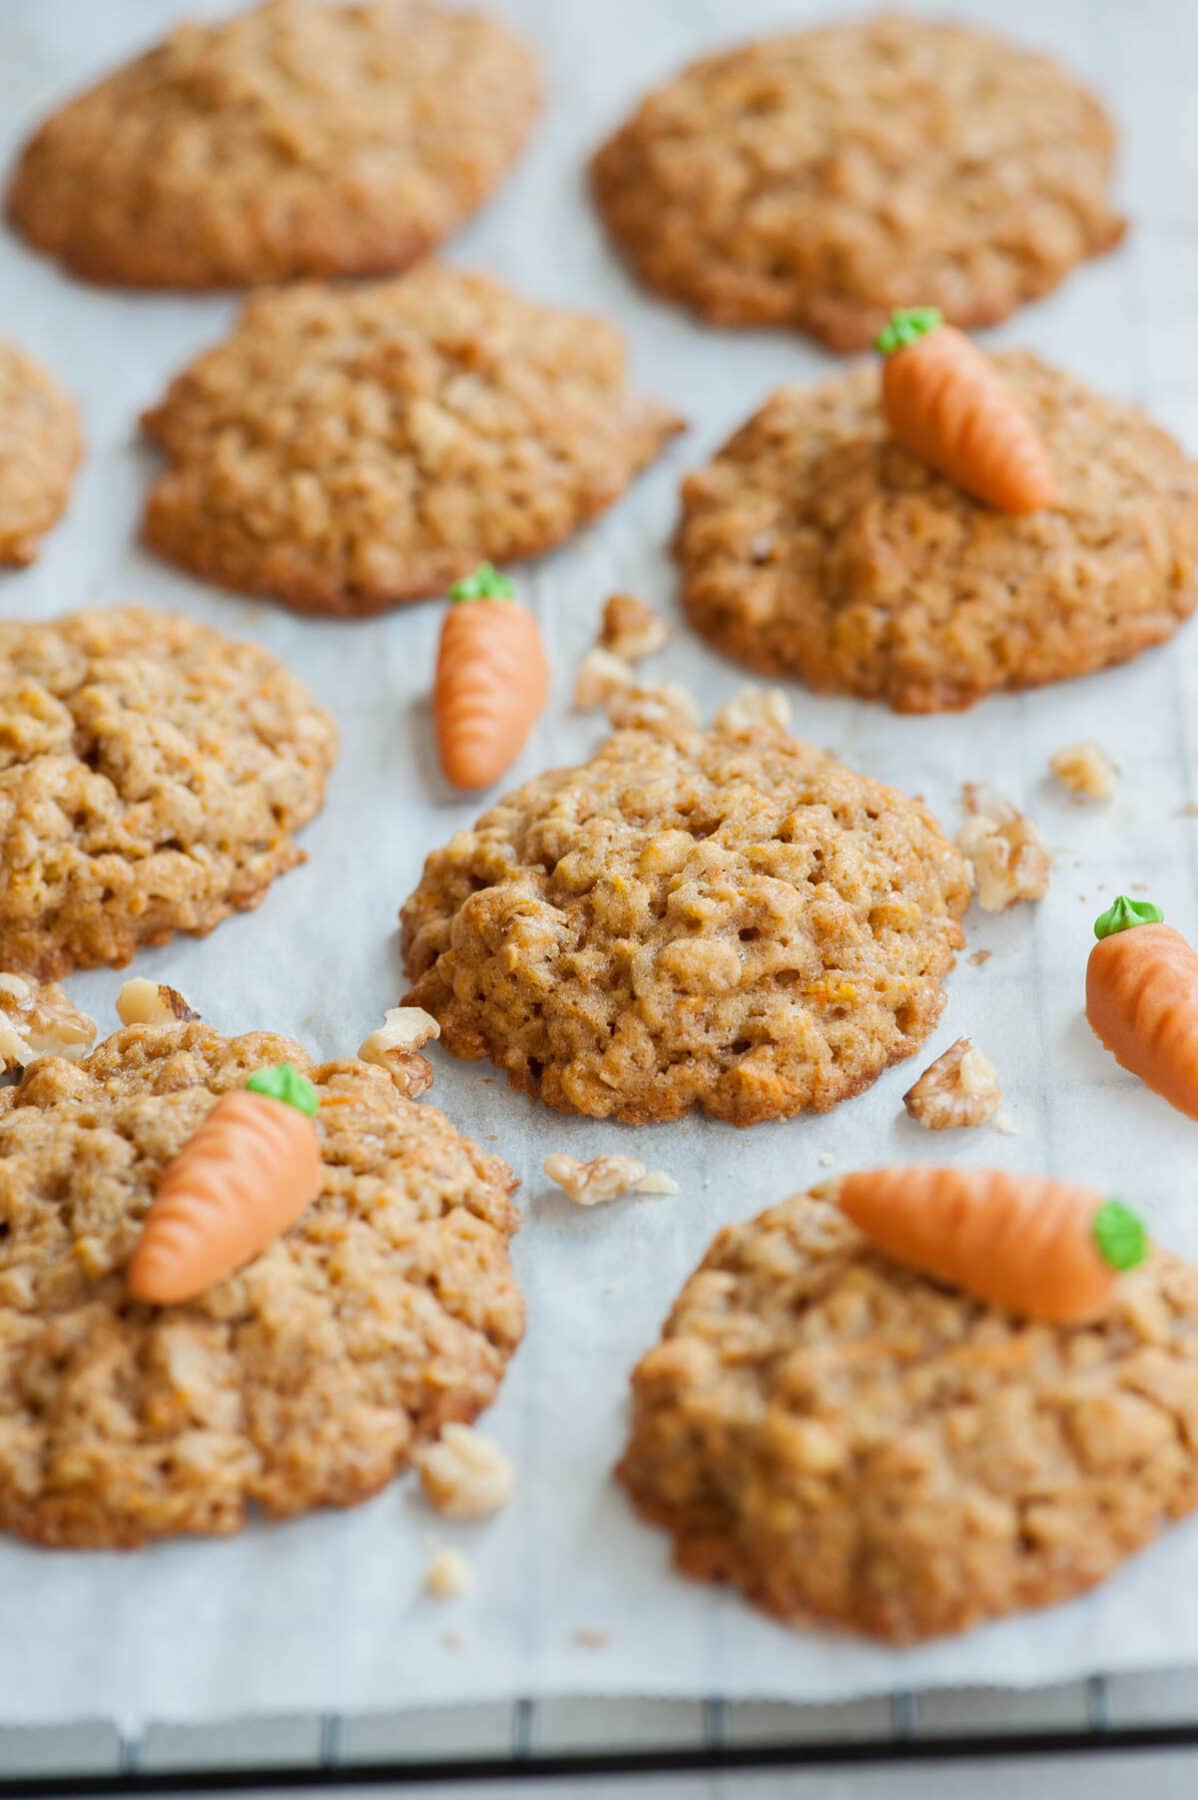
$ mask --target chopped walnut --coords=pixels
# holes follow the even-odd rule
[[[1002,1102],[1002,1094],[995,1070],[987,1058],[965,1037],[959,1039],[929,1066],[903,1098],[907,1113],[925,1128],[931,1130],[981,1126],[996,1114]]]
[[[0,1072],[7,1073],[22,1069],[47,1054],[77,1061],[88,1053],[96,1037],[96,1022],[73,1005],[59,983],[40,983],[19,975],[0,972]]]
[[[599,643],[602,649],[627,662],[637,662],[658,653],[667,642],[669,633],[665,623],[647,603],[630,594],[617,593],[610,596],[604,605]]]
[[[604,706],[623,689],[632,685],[633,679],[632,672],[627,663],[604,648],[592,648],[585,657],[580,667],[573,694],[573,703],[576,710],[586,712]]]
[[[694,699],[686,689],[677,683],[666,682],[657,684],[626,686],[612,695],[607,704],[608,718],[614,728],[640,727],[652,730],[667,726],[689,726],[697,723],[699,715]]]
[[[758,726],[771,726],[785,731],[790,727],[792,709],[790,701],[784,690],[776,687],[768,688],[749,684],[742,689],[714,715],[713,724],[715,729],[733,733],[748,730]]]
[[[452,1422],[443,1426],[439,1440],[418,1449],[413,1457],[427,1501],[446,1517],[465,1519],[481,1518],[495,1512],[508,1501],[514,1485],[514,1469],[500,1446],[469,1426]]]
[[[580,1626],[575,1629],[572,1635],[573,1642],[580,1647],[594,1649],[605,1648],[610,1641],[610,1634],[602,1629],[586,1626]]]
[[[1099,744],[1090,740],[1062,748],[1050,758],[1050,767],[1059,780],[1075,795],[1082,799],[1100,801],[1110,799],[1116,790],[1117,780],[1116,768]]]
[[[967,960],[971,966],[978,967],[984,966],[991,958],[994,953],[989,949],[979,949],[969,955]]]
[[[459,1596],[468,1591],[473,1584],[473,1568],[469,1560],[462,1552],[452,1549],[441,1549],[433,1555],[425,1570],[424,1584],[427,1592],[439,1598],[451,1598]]]
[[[678,1185],[663,1169],[646,1172],[644,1165],[635,1159],[619,1154],[596,1157],[586,1162],[564,1153],[556,1153],[544,1158],[543,1169],[546,1176],[560,1186],[569,1198],[578,1205],[587,1207],[613,1200],[633,1191],[645,1195],[667,1195],[679,1192]]]
[[[389,1073],[397,1087],[409,1098],[416,1098],[428,1089],[433,1079],[431,1064],[417,1052],[426,1042],[440,1037],[440,1024],[427,1011],[418,1007],[398,1007],[385,1011],[383,1024],[364,1040],[358,1050],[359,1059],[382,1067]]]
[[[124,983],[117,996],[116,1009],[122,1025],[170,1025],[198,1020],[200,1016],[179,992],[164,984],[156,984],[145,978],[133,978]]]
[[[1009,802],[971,782],[963,787],[963,803],[970,816],[957,834],[957,845],[969,861],[979,904],[985,911],[1000,912],[1020,901],[1040,899],[1048,888],[1052,860],[1033,821],[1017,811]]]

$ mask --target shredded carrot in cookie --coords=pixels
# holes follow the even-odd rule
[[[922,308],[896,312],[875,343],[885,358],[882,373],[882,409],[893,436],[914,455],[977,498],[1002,511],[1018,515],[1053,505],[1056,480],[1037,430],[994,365],[963,333],[944,323],[935,308]]]
[[[1147,1255],[1147,1237],[1141,1221],[1118,1199],[1106,1199],[1092,1190],[1047,1178],[1015,1175],[1000,1170],[926,1166],[888,1168],[851,1174],[838,1184],[839,1207],[877,1247],[895,1260],[959,1288],[981,1300],[1051,1323],[1081,1323],[1098,1317],[1109,1307],[1118,1271],[1136,1266]]]

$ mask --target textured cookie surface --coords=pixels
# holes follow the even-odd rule
[[[613,501],[682,423],[669,409],[635,395],[626,382],[623,340],[612,327],[589,315],[530,303],[488,277],[429,263],[399,280],[352,289],[311,286],[253,298],[230,338],[184,370],[143,424],[169,460],[149,499],[144,532],[151,546],[194,572],[243,591],[262,591],[318,613],[364,613],[444,588],[483,560],[504,561],[534,555],[556,544]]]
[[[236,644],[196,622],[134,607],[75,614],[47,624],[0,622],[0,968],[46,978],[83,966],[126,964],[138,947],[164,942],[176,931],[206,933],[236,909],[255,907],[274,878],[303,860],[292,834],[318,811],[337,746],[333,722],[272,654],[253,645]]]
[[[864,1089],[888,1065],[912,1053],[935,1025],[945,1002],[940,980],[953,962],[968,896],[963,863],[920,803],[847,770],[838,760],[767,726],[707,733],[680,726],[619,731],[582,767],[549,772],[516,790],[427,859],[421,883],[401,912],[411,1001],[439,1018],[443,1046],[461,1057],[490,1056],[514,1085],[557,1108],[632,1122],[674,1118],[694,1106],[740,1125],[832,1106]]]
[[[593,160],[594,192],[614,236],[646,283],[723,324],[797,324],[839,350],[865,347],[894,307],[933,304],[963,327],[996,322],[1023,301],[1051,289],[1077,261],[1115,244],[1124,227],[1109,198],[1115,130],[1097,101],[1049,60],[970,28],[888,14],[753,43],[697,62],[650,95]]]
[[[315,0],[267,0],[264,4],[215,23],[184,22],[165,40],[50,116],[25,146],[9,193],[10,216],[32,243],[92,280],[189,288],[243,286],[305,275],[382,273],[404,267],[438,243],[486,197],[514,157],[537,110],[539,82],[532,52],[482,13],[410,0],[381,0],[346,6]]]
[[[438,1111],[403,1098],[383,1069],[349,1060],[313,1067],[298,1044],[263,1032],[228,1040],[201,1024],[120,1030],[81,1064],[47,1059],[0,1097],[0,1526],[49,1545],[132,1545],[173,1532],[235,1532],[254,1503],[279,1516],[363,1499],[386,1483],[416,1445],[451,1420],[469,1421],[490,1402],[523,1329],[523,1309],[506,1250],[517,1223],[508,1168],[461,1137]],[[241,1086],[254,1069],[288,1058],[317,1085],[325,1187],[293,1227],[241,1271],[187,1305],[154,1308],[132,1300],[124,1272],[159,1178],[221,1094]]]
[[[679,1297],[662,1339],[632,1374],[633,1424],[620,1474],[640,1512],[674,1534],[677,1564],[691,1576],[735,1582],[751,1600],[792,1623],[832,1622],[898,1642],[961,1630],[986,1618],[1062,1600],[1102,1579],[1168,1522],[1198,1505],[1198,1270],[1163,1251],[1121,1282],[1109,1316],[1088,1328],[1035,1325],[946,1289],[883,1258],[819,1192],[793,1198],[749,1223],[724,1229]]]
[[[74,404],[45,369],[6,341],[0,340],[0,564],[25,565],[34,559],[41,535],[56,521],[65,506],[82,447]]]
[[[989,692],[1078,676],[1127,658],[1167,638],[1198,602],[1198,466],[1136,409],[1101,397],[1027,353],[1006,352],[993,359],[1044,438],[1059,492],[1053,509],[1016,517],[985,507],[891,440],[879,410],[877,366],[863,365],[814,389],[792,386],[775,393],[708,465],[684,481],[682,517],[675,544],[689,619],[714,645],[765,673],[798,675],[816,690],[856,693],[913,712],[966,706]]]

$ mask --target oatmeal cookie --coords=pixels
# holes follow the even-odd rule
[[[26,565],[36,557],[40,537],[55,523],[66,505],[74,473],[83,451],[75,406],[49,372],[10,343],[0,339],[0,564]]]
[[[1198,1270],[1163,1250],[1121,1280],[1109,1315],[1086,1328],[1040,1325],[964,1296],[885,1258],[818,1189],[721,1232],[679,1297],[663,1336],[632,1374],[632,1431],[619,1473],[640,1513],[674,1534],[677,1565],[690,1576],[732,1581],[754,1602],[792,1624],[833,1623],[899,1643],[964,1629],[990,1617],[1062,1600],[1103,1579],[1170,1521],[1198,1506],[1198,1461],[1193,1442],[1198,1406]]]
[[[314,1067],[297,1043],[265,1032],[229,1039],[196,1022],[121,1029],[81,1063],[44,1059],[0,1097],[0,1526],[50,1546],[133,1546],[171,1533],[233,1533],[254,1503],[276,1517],[361,1501],[382,1487],[445,1422],[472,1420],[492,1399],[523,1329],[523,1307],[507,1253],[518,1220],[507,1166],[460,1136],[439,1112],[404,1098],[382,1069],[350,1059]],[[291,1061],[317,1088],[325,1187],[294,1225],[242,1270],[188,1304],[157,1308],[132,1300],[124,1273],[160,1177],[221,1095],[242,1086],[252,1070],[283,1060]]]
[[[284,281],[305,275],[384,273],[405,267],[439,243],[481,204],[513,161],[539,108],[539,78],[533,53],[504,27],[482,13],[410,0],[341,5],[305,0],[268,0],[222,21],[188,23],[46,119],[22,150],[8,197],[10,218],[32,244],[88,279],[132,285],[196,289]]]
[[[410,1002],[439,1019],[443,1046],[460,1058],[490,1057],[514,1086],[558,1109],[634,1123],[679,1117],[693,1106],[739,1125],[828,1108],[866,1088],[888,1065],[914,1053],[938,1020],[968,898],[965,865],[921,803],[847,769],[837,759],[762,723],[702,732],[671,713],[654,728],[621,729],[582,767],[551,771],[518,788],[428,858],[420,885],[401,910]]]
[[[400,280],[348,289],[311,285],[251,298],[230,338],[186,368],[142,423],[169,460],[149,499],[144,530],[150,546],[194,573],[242,591],[268,593],[306,612],[362,614],[447,588],[483,561],[503,562],[538,554],[566,538],[615,499],[682,423],[671,410],[634,393],[626,380],[623,338],[593,316],[529,302],[487,276],[427,263]]]
[[[1129,658],[1168,637],[1198,602],[1198,465],[1137,409],[1104,398],[1029,353],[1005,352],[993,359],[1038,427],[1055,471],[1058,495],[1055,507],[1018,517],[986,507],[914,457],[889,437],[879,408],[879,368],[866,364],[812,389],[792,385],[775,393],[706,466],[685,480],[675,554],[681,567],[683,602],[694,627],[720,649],[768,675],[794,674],[818,691],[854,693],[913,713],[965,707],[991,692],[1076,677]]]
[[[1097,99],[1046,58],[969,27],[891,13],[756,42],[699,60],[650,95],[593,159],[593,190],[612,235],[645,283],[724,325],[793,324],[840,350],[865,348],[896,306],[935,305],[953,322],[968,328],[997,322],[1018,305],[1055,287],[1075,263],[1117,244],[1125,228],[1110,199],[1115,130]]]
[[[179,930],[204,935],[233,911],[257,906],[272,880],[304,859],[292,835],[318,811],[336,751],[335,725],[272,654],[179,617],[131,607],[74,614],[50,623],[0,622],[0,968],[48,980],[77,967],[126,964],[139,947],[163,943]]]

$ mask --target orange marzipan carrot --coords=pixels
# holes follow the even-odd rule
[[[1146,1254],[1147,1242],[1141,1222],[1121,1203],[1079,1185],[996,1170],[922,1165],[853,1173],[843,1178],[838,1187],[839,1206],[871,1241],[894,1260],[956,1287],[981,1300],[1051,1323],[1079,1323],[1099,1317],[1110,1302],[1118,1269],[1134,1266]]]
[[[993,363],[960,331],[943,323],[934,308],[897,312],[876,342],[885,355],[882,372],[882,408],[893,437],[914,455],[943,474],[968,493],[1002,511],[1018,515],[1051,506],[1055,497],[1055,477],[1038,431]]]
[[[1198,1119],[1198,955],[1181,934],[1163,922],[1163,913],[1150,902],[1135,902],[1121,895],[1094,925],[1098,940],[1089,954],[1086,976],[1086,1016],[1097,1037],[1122,1066],[1187,1116]]]
[[[130,1289],[137,1298],[156,1304],[178,1303],[197,1297],[242,1266],[286,1230],[322,1189],[322,1164],[319,1142],[310,1117],[293,1105],[261,1093],[241,1090],[223,1095],[165,1173],[147,1215],[127,1272]]]
[[[440,637],[433,692],[433,713],[439,757],[448,780],[463,790],[488,787],[502,775],[519,754],[548,694],[549,670],[535,616],[511,598],[511,583],[484,564],[476,574],[454,587]]]

